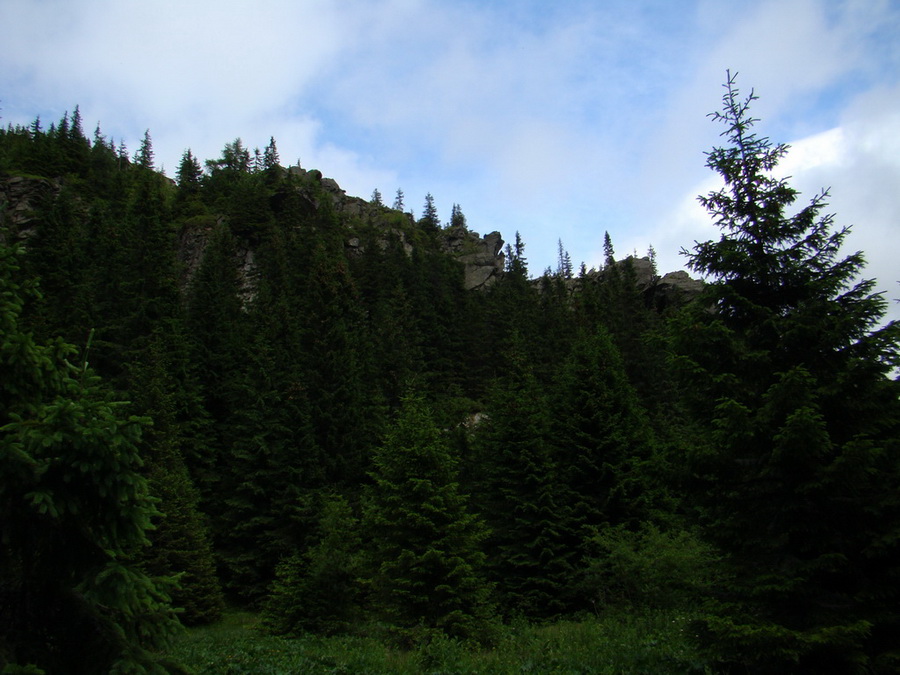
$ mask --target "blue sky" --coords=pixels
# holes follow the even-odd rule
[[[739,72],[739,86],[757,91],[758,132],[795,147],[780,169],[807,198],[829,186],[837,224],[855,226],[849,247],[866,251],[869,269],[890,298],[900,297],[900,76],[900,3],[893,0],[631,0],[625,1],[325,0],[0,0],[0,122],[27,124],[38,114],[47,125],[79,103],[87,133],[99,122],[104,133],[134,150],[149,127],[158,161],[171,176],[186,147],[202,158],[218,157],[224,144],[239,136],[252,149],[275,137],[284,164],[297,162],[335,178],[348,193],[368,198],[377,187],[389,202],[399,186],[417,214],[430,191],[443,218],[459,202],[471,228],[482,233],[499,230],[508,242],[520,230],[532,274],[555,265],[559,238],[576,264],[600,265],[604,232],[609,230],[618,255],[656,248],[662,272],[685,267],[679,249],[718,235],[695,201],[716,184],[702,154],[716,143],[721,129],[705,115],[719,108],[726,68]]]

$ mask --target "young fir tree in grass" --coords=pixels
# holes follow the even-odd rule
[[[0,533],[0,666],[34,664],[52,673],[160,672],[152,651],[164,645],[179,625],[161,588],[131,562],[147,542],[146,533],[155,512],[137,451],[142,429],[149,420],[126,415],[124,403],[111,401],[98,379],[85,366],[72,366],[75,349],[59,339],[40,345],[22,327],[20,319],[25,301],[35,297],[35,285],[17,280],[16,248],[1,246],[0,255]]]
[[[424,400],[416,395],[408,395],[403,401],[397,416],[373,457],[372,484],[366,496],[363,524],[371,549],[371,587],[373,609],[395,629],[402,640],[409,641],[426,638],[433,631],[468,640],[489,640],[490,605],[490,588],[483,574],[485,558],[480,546],[487,532],[480,519],[469,510],[468,497],[460,492],[457,480],[457,463]]]
[[[362,540],[359,524],[348,501],[340,495],[328,494],[323,498],[317,543],[301,554],[296,553],[285,559],[277,566],[276,577],[263,611],[264,625],[273,633],[294,635],[306,632],[332,634],[347,631],[361,616],[361,587],[360,583]]]
[[[754,672],[896,672],[900,664],[900,479],[900,410],[897,381],[888,377],[898,362],[898,324],[879,327],[886,305],[870,281],[856,281],[864,262],[861,253],[840,256],[848,228],[833,230],[832,216],[824,215],[825,192],[794,213],[798,192],[771,173],[788,149],[755,135],[749,109],[754,97],[742,98],[729,74],[721,112],[713,117],[724,124],[727,144],[708,153],[708,166],[723,176],[725,187],[700,199],[722,231],[721,239],[697,244],[688,257],[691,268],[711,278],[705,298],[677,320],[674,346],[688,386],[685,395],[709,434],[698,440],[688,458],[695,482],[691,496],[707,535],[726,552],[733,581],[714,595],[700,629],[710,651],[727,664]]]

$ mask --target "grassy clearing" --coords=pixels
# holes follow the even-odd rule
[[[176,643],[170,656],[196,675],[260,675],[321,673],[340,674],[360,673],[375,674],[509,674],[516,673],[679,674],[708,672],[688,639],[687,627],[690,617],[681,613],[660,611],[641,615],[618,614],[601,619],[536,626],[507,626],[497,646],[490,650],[471,649],[453,640],[439,639],[412,651],[395,650],[372,638],[360,637],[308,637],[288,639],[264,635],[256,629],[256,615],[235,612],[216,625],[191,630]]]

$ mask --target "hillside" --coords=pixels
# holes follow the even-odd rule
[[[117,663],[149,664],[175,625],[215,622],[227,604],[261,612],[266,630],[278,634],[354,634],[409,647],[449,638],[489,648],[510,622],[548,623],[616,611],[684,610],[695,616],[695,643],[710,667],[815,672],[838,663],[889,672],[898,657],[900,402],[890,373],[898,358],[898,327],[877,328],[885,303],[859,275],[862,256],[837,257],[842,237],[816,201],[792,216],[793,190],[766,172],[783,150],[752,135],[735,90],[724,108],[728,144],[708,156],[730,187],[705,202],[723,226],[722,240],[697,245],[690,262],[709,284],[680,273],[658,276],[651,259],[616,259],[611,240],[603,269],[574,271],[562,250],[558,270],[531,275],[524,241],[472,231],[458,205],[442,224],[429,194],[418,221],[402,205],[352,197],[318,171],[280,165],[275,141],[253,153],[236,140],[203,164],[187,150],[173,182],[155,170],[150,133],[132,157],[99,134],[87,140],[79,116],[0,132],[0,243],[2,250],[3,385],[0,389],[3,532],[0,663],[34,663],[50,672],[103,672]],[[85,632],[76,644],[57,641],[76,625]]]

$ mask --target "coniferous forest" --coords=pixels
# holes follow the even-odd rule
[[[275,138],[260,152],[236,139],[205,163],[186,150],[173,181],[156,169],[149,131],[133,155],[97,129],[87,137],[78,108],[54,123],[0,128],[0,669],[3,673],[356,672],[339,659],[258,671],[261,655],[240,663],[188,664],[173,645],[236,616],[253,617],[256,645],[371,644],[419,659],[404,672],[471,672],[440,654],[479,654],[481,672],[897,673],[900,669],[900,326],[883,322],[888,301],[865,276],[863,254],[844,251],[845,228],[827,210],[827,193],[804,198],[777,174],[787,148],[755,133],[752,101],[729,76],[716,122],[723,139],[706,157],[725,187],[701,198],[721,236],[684,251],[689,268],[706,283],[665,290],[651,259],[617,258],[608,234],[603,268],[576,270],[561,244],[557,270],[529,271],[525,242],[475,234],[457,204],[444,224],[429,193],[417,220],[399,189],[392,204],[350,197],[317,170],[280,164]],[[655,617],[676,625],[678,649],[648,638],[646,655],[623,665],[566,661],[565,650],[605,654],[612,625],[652,625]],[[547,640],[504,670],[489,659],[539,635]],[[551,635],[566,636],[551,656]]]

